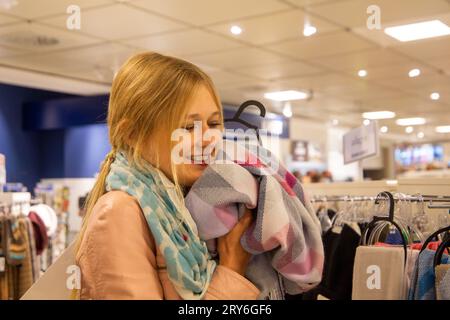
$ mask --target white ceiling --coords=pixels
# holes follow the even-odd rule
[[[393,40],[380,31],[366,29],[367,7],[373,4],[380,5],[382,27],[431,19],[439,19],[450,24],[450,2],[445,0],[170,0],[33,0],[17,0],[18,4],[8,10],[0,7],[0,67],[16,68],[93,84],[99,88],[108,88],[115,72],[127,57],[137,52],[151,50],[187,59],[201,66],[212,76],[224,101],[237,104],[248,98],[262,100],[272,112],[281,112],[283,105],[264,100],[263,93],[269,90],[288,89],[308,90],[313,93],[311,100],[292,103],[294,115],[311,117],[323,121],[338,119],[344,124],[357,125],[361,122],[360,113],[364,111],[385,110],[395,111],[401,117],[424,116],[430,125],[416,130],[424,130],[429,137],[433,133],[433,125],[450,125],[450,36],[404,43]],[[66,26],[67,7],[74,3],[81,7],[81,30],[68,30]],[[34,37],[46,37],[44,41],[58,40],[57,44],[44,46],[12,40]],[[306,21],[317,27],[318,32],[310,37],[303,37],[302,30]],[[406,75],[411,68],[421,68],[422,76],[411,79]],[[230,34],[229,29],[235,24],[241,26],[244,32],[238,36]],[[431,101],[429,95],[437,90],[441,96],[440,101]],[[356,76],[359,69],[366,69],[369,75],[363,79]],[[393,120],[381,121],[399,133]]]

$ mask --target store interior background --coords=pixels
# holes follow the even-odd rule
[[[220,93],[226,114],[230,116],[242,102],[251,99],[262,101],[269,113],[265,119],[249,115],[260,126],[279,136],[279,143],[269,144],[267,139],[262,141],[283,160],[291,171],[299,171],[305,183],[330,181],[319,177],[329,171],[334,182],[357,181],[363,176],[366,180],[391,180],[400,178],[443,177],[448,175],[450,163],[450,133],[438,133],[435,127],[450,126],[450,36],[406,42],[397,41],[382,31],[390,26],[437,19],[450,26],[450,0],[238,0],[216,1],[188,0],[133,0],[125,1],[103,0],[19,0],[0,1],[0,152],[6,156],[7,182],[22,183],[31,193],[39,182],[52,181],[72,186],[71,197],[85,194],[91,186],[101,161],[109,150],[107,129],[104,123],[108,93],[115,73],[122,63],[134,53],[150,50],[187,59],[203,68],[213,79]],[[395,111],[395,118],[379,120],[380,136],[380,155],[344,166],[342,136],[351,129],[363,125],[362,112]],[[298,90],[307,93],[307,99],[285,102],[278,102],[264,98],[264,93],[283,90]],[[66,23],[69,16],[66,9],[74,3],[81,8],[81,29],[69,30]],[[369,30],[367,7],[376,3],[381,9],[381,30]],[[398,118],[423,117],[426,122],[411,129],[395,124]],[[309,25],[317,29],[314,34],[307,36],[303,33]],[[80,219],[72,215],[74,231],[78,229]],[[71,210],[77,213],[78,201],[70,201]],[[420,76],[410,77],[409,71],[419,68]],[[233,26],[242,28],[239,35],[230,31]],[[293,154],[295,147],[300,148],[303,155]],[[431,99],[433,93],[439,93],[439,100]]]

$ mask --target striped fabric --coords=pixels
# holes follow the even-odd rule
[[[324,256],[320,224],[298,180],[267,150],[259,146],[245,146],[244,158],[234,159],[228,152],[234,148],[242,149],[242,145],[233,146],[234,142],[225,142],[224,147],[219,150],[215,163],[208,166],[202,175],[191,188],[185,199],[185,203],[197,225],[200,237],[208,242],[208,247],[213,254],[215,250],[215,240],[232,229],[244,212],[245,207],[256,208],[256,219],[242,237],[241,242],[245,250],[256,256],[264,253],[269,259],[256,258],[252,260],[259,265],[249,267],[252,271],[248,278],[264,291],[268,281],[260,282],[262,273],[257,270],[265,269],[275,269],[282,277],[285,290],[290,294],[295,294],[309,290],[318,284],[321,280]]]

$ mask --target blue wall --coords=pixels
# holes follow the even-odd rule
[[[49,99],[71,97],[68,95],[58,93],[15,86],[0,84],[0,153],[6,154],[7,182],[22,182],[29,188],[34,186],[37,181],[41,178],[41,171],[43,166],[41,154],[41,150],[44,142],[41,138],[41,132],[25,131],[22,128],[22,105],[28,101],[41,101]],[[52,153],[58,150],[48,149],[46,156],[51,159],[53,158]]]

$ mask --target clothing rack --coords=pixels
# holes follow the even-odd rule
[[[428,202],[428,208],[433,209],[450,209],[450,200],[450,196],[430,195],[405,195],[404,197],[400,197],[397,195],[393,200],[397,202],[399,201],[418,202]],[[357,201],[374,201],[378,198],[374,196],[319,196],[312,198],[312,202],[327,202],[350,201],[350,202]],[[449,203],[448,205],[436,205],[432,203]]]

